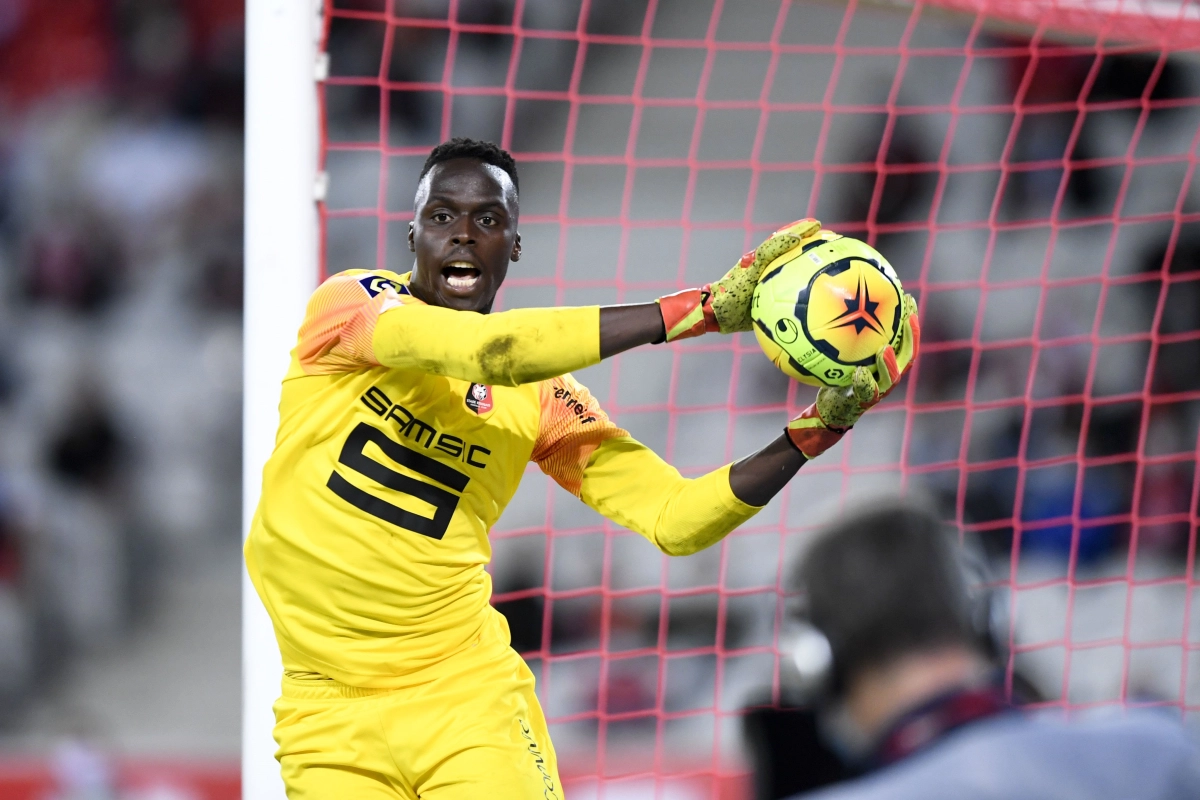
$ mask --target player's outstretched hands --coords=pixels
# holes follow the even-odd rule
[[[900,336],[897,350],[888,344],[876,354],[877,381],[870,368],[862,366],[856,367],[851,383],[843,387],[824,387],[819,390],[815,403],[807,408],[787,425],[786,432],[793,445],[808,459],[814,458],[837,443],[865,412],[877,404],[892,391],[911,367],[919,353],[920,327],[916,303],[911,295],[905,293]]]
[[[820,222],[813,219],[801,219],[778,230],[756,248],[742,256],[736,265],[719,280],[698,289],[690,289],[662,297],[658,301],[663,318],[667,341],[693,337],[708,332],[729,333],[752,330],[750,311],[754,289],[765,267],[781,255],[804,241],[817,235],[821,228]]]

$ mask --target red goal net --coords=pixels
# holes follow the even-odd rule
[[[713,279],[776,226],[805,215],[876,245],[919,299],[926,345],[902,392],[869,415],[842,445],[807,467],[774,503],[718,547],[684,560],[661,557],[640,537],[605,521],[532,469],[493,536],[496,598],[535,673],[572,797],[746,797],[742,708],[778,701],[785,680],[788,580],[792,559],[823,516],[879,491],[897,489],[929,496],[988,556],[1010,686],[1018,674],[1045,704],[1073,711],[1107,705],[1152,705],[1200,717],[1200,610],[1195,577],[1200,401],[1200,192],[1194,181],[1200,126],[1200,6],[1162,0],[960,0],[889,4],[763,0],[326,0],[321,156],[329,180],[321,212],[325,271],[368,266],[409,269],[406,234],[418,170],[431,147],[455,134],[495,140],[514,153],[520,166],[524,259],[509,272],[500,307],[641,301]],[[636,350],[579,374],[617,421],[687,474],[700,474],[765,445],[812,396],[771,368],[748,334]]]

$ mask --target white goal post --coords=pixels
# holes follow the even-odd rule
[[[247,531],[260,494],[262,467],[272,451],[278,422],[279,388],[307,299],[318,283],[318,220],[315,199],[318,160],[317,71],[321,0],[247,0],[246,7],[244,375],[243,411],[243,537]],[[272,703],[280,691],[281,661],[268,617],[243,569],[242,582],[242,662],[243,666],[242,793],[249,800],[281,800],[285,796],[274,754]]]

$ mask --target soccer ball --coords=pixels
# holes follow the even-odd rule
[[[856,365],[874,367],[876,353],[887,344],[897,346],[902,323],[903,289],[893,268],[882,255],[862,241],[826,231],[778,257],[765,268],[753,295],[751,314],[757,339],[766,356],[787,375],[810,385],[843,386],[851,382]]]

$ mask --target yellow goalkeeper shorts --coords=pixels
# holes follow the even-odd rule
[[[533,674],[509,644],[506,622],[497,614],[477,645],[438,664],[429,681],[403,689],[361,689],[326,679],[284,677],[281,697],[275,705],[277,754],[289,800],[394,800],[398,798],[416,800],[563,800],[558,770],[545,719],[535,694]]]

